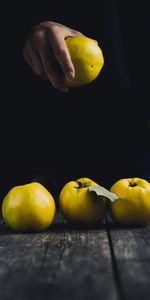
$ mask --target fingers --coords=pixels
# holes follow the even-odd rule
[[[75,71],[70,55],[66,44],[64,39],[64,35],[62,35],[62,33],[59,29],[52,30],[54,31],[47,30],[47,38],[51,46],[55,57],[59,63],[61,67],[63,72],[69,80],[71,80],[73,79],[75,75]]]
[[[46,77],[44,73],[44,71],[40,57],[33,47],[28,43],[24,49],[23,53],[24,57],[24,58],[26,61],[30,66],[35,73],[37,75],[43,78],[45,78]]]
[[[63,83],[61,77],[62,77],[61,74],[60,68],[58,64],[53,56],[53,52],[52,54],[50,50],[47,45],[47,44],[39,50],[39,52],[43,67],[44,71],[46,74],[49,80],[53,86],[55,88],[63,92],[67,92],[68,90],[68,89]]]
[[[55,58],[53,53],[48,44],[46,40],[45,32],[43,31],[37,31],[35,35],[34,36],[34,40],[31,36],[31,40],[29,40],[26,44],[24,48],[23,54],[26,61],[30,66],[35,73],[36,74],[41,77],[45,79],[48,79],[55,88],[61,91],[66,92],[68,91],[68,89],[62,81],[62,75],[60,71],[60,66],[59,68],[58,63]]]
[[[68,87],[64,85],[62,78],[64,74],[69,80],[73,79],[75,75],[75,71],[65,40],[66,37],[71,36],[82,35],[82,33],[69,28],[61,24],[56,23],[47,21],[39,24],[32,30],[24,48],[23,54],[26,61],[31,67],[34,72],[39,76],[43,78],[47,78],[55,88],[59,90],[64,92],[68,91]]]
[[[36,48],[38,48],[38,52],[41,60],[44,71],[52,85],[57,89],[61,91],[66,92],[68,91],[68,89],[62,81],[62,72],[60,67],[58,63],[55,58],[54,53],[47,40],[45,32],[41,31],[38,36],[39,37],[36,44]]]

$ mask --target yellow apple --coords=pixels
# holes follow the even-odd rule
[[[81,224],[90,225],[95,224],[102,221],[104,215],[106,203],[106,198],[98,195],[93,191],[90,191],[90,187],[95,187],[99,186],[96,182],[88,178],[80,178],[74,181],[70,181],[65,184],[62,189],[59,196],[59,204],[60,210],[65,219],[69,222],[77,224]]]
[[[85,36],[76,36],[72,37],[69,37],[65,40],[72,60],[75,70],[75,78],[71,80],[68,80],[65,76],[64,80],[65,84],[70,87],[75,87],[84,85],[88,84],[94,80],[96,79],[96,78],[99,74],[104,64],[104,59],[102,51],[97,41],[91,38],[89,38]]]
[[[4,198],[2,204],[2,214],[4,219],[6,223],[12,230],[19,231],[25,231],[29,230],[34,231],[42,231],[48,228],[51,224],[53,220],[55,213],[56,208],[54,199],[50,192],[42,185],[37,182],[34,182],[23,185],[19,185],[12,188],[7,194]]]
[[[140,178],[129,178],[125,179],[121,179],[114,183],[111,188],[110,191],[118,195],[118,199],[113,202],[109,201],[109,206],[111,215],[113,219],[117,222],[121,224],[127,224],[143,225],[150,221],[150,183],[144,179]]]

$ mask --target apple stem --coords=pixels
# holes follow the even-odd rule
[[[138,185],[134,182],[130,182],[129,185],[130,187],[134,187]]]
[[[78,182],[78,188],[83,188],[88,186],[90,186],[81,182]]]

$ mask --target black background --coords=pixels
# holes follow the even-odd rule
[[[150,180],[149,145],[148,121],[150,116],[149,109],[149,20],[147,3],[135,1],[110,1],[75,2],[67,1],[53,3],[52,1],[15,1],[11,3],[7,0],[1,7],[1,27],[2,31],[1,40],[1,122],[0,126],[1,146],[0,164],[1,194],[6,193],[13,185],[25,183],[41,177],[44,183],[55,195],[66,181],[82,177],[90,177],[106,187],[110,187],[114,181],[124,177],[136,176]],[[105,62],[103,69],[97,79],[87,86],[71,89],[66,95],[53,88],[49,82],[38,78],[24,61],[22,53],[24,43],[32,26],[44,20],[52,20],[66,25],[82,32],[86,35],[97,40],[103,51]]]

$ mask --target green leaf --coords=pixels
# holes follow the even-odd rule
[[[89,187],[89,191],[91,192],[95,192],[98,196],[102,196],[107,198],[111,201],[113,202],[119,198],[116,194],[111,192],[105,188],[99,185],[95,186],[94,185],[90,185]]]

